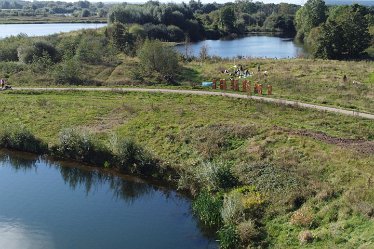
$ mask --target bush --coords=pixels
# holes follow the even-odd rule
[[[250,220],[240,223],[237,227],[237,231],[239,236],[242,243],[242,244],[247,245],[251,244],[259,239],[261,233],[257,227],[254,221]]]
[[[159,82],[165,82],[172,83],[179,70],[178,56],[174,49],[168,46],[164,45],[159,41],[155,40],[155,41],[146,40],[142,47],[138,52],[139,61],[145,75],[147,76],[154,77]]]
[[[226,193],[222,211],[222,215],[226,223],[235,224],[245,219],[259,219],[262,217],[265,210],[266,202],[265,197],[259,192],[258,192],[254,186],[245,186],[232,190],[227,195]]]
[[[79,75],[80,75],[81,66],[80,65],[77,61],[73,59],[69,59],[61,63],[56,66],[53,74],[54,76],[54,81],[58,84],[78,84],[82,82],[82,80]]]
[[[206,191],[202,191],[193,202],[192,207],[193,211],[204,224],[209,227],[214,228],[220,227],[222,225],[221,210],[223,202],[222,200],[222,196],[217,194],[218,195],[214,195]]]
[[[301,245],[304,245],[313,241],[314,238],[313,235],[310,231],[306,230],[307,231],[302,231],[300,232],[298,237]]]
[[[37,138],[29,131],[23,127],[5,127],[5,129],[0,132],[0,147],[17,150],[34,153],[43,153],[47,152],[48,148],[47,144],[41,140]]]
[[[308,208],[303,207],[296,211],[295,211],[291,217],[291,224],[303,227],[309,227],[311,226],[314,219],[314,217],[312,211]]]
[[[119,169],[126,172],[130,172],[134,174],[148,175],[152,175],[160,172],[156,171],[159,169],[157,168],[158,164],[157,161],[145,150],[132,139],[124,138],[126,139],[120,139],[114,138],[116,139],[112,139],[112,150],[114,154],[116,164]]]
[[[87,133],[80,134],[82,133],[78,130],[72,129],[66,129],[60,133],[59,144],[52,148],[52,154],[56,156],[70,159],[85,163],[102,166],[107,165],[111,160],[112,156],[109,150],[102,144]]]
[[[188,189],[192,191],[203,189],[210,191],[218,191],[222,189],[228,189],[233,187],[237,185],[238,181],[236,177],[232,174],[231,169],[227,164],[212,162],[204,162],[189,171],[185,171],[182,175],[179,182],[179,187],[182,189]]]
[[[102,60],[106,51],[107,42],[99,37],[89,35],[81,39],[81,40],[76,50],[76,58],[80,61],[89,63],[94,64],[98,64],[103,61]]]
[[[226,195],[225,195],[222,208],[221,213],[222,218],[225,224],[237,224],[245,219],[244,208],[244,206],[242,202],[242,198],[241,194],[237,192],[233,192],[233,193]]]
[[[27,64],[32,63],[34,59],[44,56],[48,55],[53,62],[57,62],[58,60],[58,53],[55,47],[52,45],[44,41],[37,41],[30,45],[23,45],[19,47],[18,47],[17,51],[19,60],[20,61]]]
[[[240,239],[235,228],[235,226],[231,225],[227,225],[218,231],[218,235],[221,249],[233,249],[240,248]]]

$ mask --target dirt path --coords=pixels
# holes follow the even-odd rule
[[[350,149],[354,149],[361,153],[372,155],[374,154],[374,141],[370,141],[362,139],[353,139],[334,137],[328,135],[322,132],[317,132],[306,130],[294,130],[275,126],[274,128],[281,131],[286,132],[289,134],[294,135],[308,137],[327,143]]]
[[[365,113],[352,110],[348,110],[331,107],[322,106],[311,104],[288,100],[272,98],[256,96],[249,96],[244,94],[209,91],[189,90],[158,89],[140,88],[43,88],[37,87],[33,88],[25,87],[13,87],[13,90],[21,90],[44,91],[105,91],[128,92],[142,92],[165,93],[184,94],[203,95],[218,96],[222,96],[234,98],[247,99],[251,99],[274,103],[284,105],[296,106],[304,108],[315,109],[323,111],[342,114],[352,116],[370,119],[374,119],[374,114]]]

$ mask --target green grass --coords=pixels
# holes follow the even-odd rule
[[[373,168],[374,155],[370,152],[358,152],[351,146],[340,146],[306,136],[297,135],[296,130],[308,130],[311,134],[322,132],[331,137],[362,139],[369,143],[374,141],[374,122],[368,120],[322,112],[253,101],[211,96],[199,96],[145,93],[93,92],[12,92],[0,92],[0,123],[16,127],[20,125],[25,127],[34,135],[51,145],[57,144],[60,131],[67,128],[77,128],[87,131],[104,145],[108,146],[113,134],[119,137],[131,138],[157,158],[162,165],[170,167],[177,172],[193,172],[206,162],[224,163],[234,175],[241,185],[255,186],[266,199],[267,206],[262,221],[266,236],[263,240],[273,248],[299,247],[298,234],[304,230],[310,230],[315,238],[307,248],[339,247],[348,248],[373,245],[373,222],[367,217],[373,215],[370,209],[374,207]],[[312,224],[306,227],[291,223],[293,215],[301,208],[307,208],[312,216]]]
[[[236,64],[240,64],[256,74],[251,79],[253,88],[253,81],[258,81],[265,85],[270,84],[274,87],[272,97],[290,99],[305,102],[356,110],[373,113],[374,107],[374,62],[364,61],[337,61],[302,59],[285,59],[281,60],[267,59],[235,60],[211,60],[204,62],[194,61],[182,64],[181,72],[176,81],[177,86],[151,84],[147,81],[134,79],[134,75],[139,69],[138,59],[120,56],[117,63],[106,63],[99,65],[84,65],[80,73],[81,78],[85,80],[83,84],[102,86],[136,86],[178,88],[195,88],[203,81],[222,78],[228,79],[229,75],[221,74],[220,70],[229,69]],[[34,72],[24,66],[16,72],[10,72],[9,82],[16,86],[54,86],[52,74],[47,73],[39,74]],[[261,74],[257,73],[257,64],[261,64],[261,71],[268,71],[267,79]],[[0,67],[0,73],[10,71],[4,62]],[[343,75],[347,75],[347,82],[343,82]],[[263,93],[266,94],[266,88]]]

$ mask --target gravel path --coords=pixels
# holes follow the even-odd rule
[[[106,91],[129,92],[146,92],[163,93],[186,94],[200,95],[221,96],[244,99],[251,99],[258,100],[266,102],[270,102],[278,104],[296,106],[330,112],[353,116],[370,119],[374,119],[374,114],[365,113],[352,110],[348,110],[331,107],[322,106],[311,104],[288,100],[272,98],[257,96],[250,96],[243,94],[208,91],[190,90],[159,89],[139,88],[74,88],[43,88],[37,87],[33,88],[23,87],[13,87],[12,90],[21,90],[44,91]]]

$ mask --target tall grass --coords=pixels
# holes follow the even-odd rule
[[[53,155],[58,157],[70,159],[85,163],[97,165],[102,166],[107,163],[112,161],[112,157],[111,153],[108,148],[92,136],[86,132],[82,132],[78,130],[74,129],[64,129],[60,134],[59,140],[59,144],[53,146],[51,150]]]
[[[48,148],[47,144],[42,141],[34,136],[30,131],[23,127],[15,127],[5,126],[0,132],[0,147],[28,152],[37,153],[39,154],[47,152]]]

